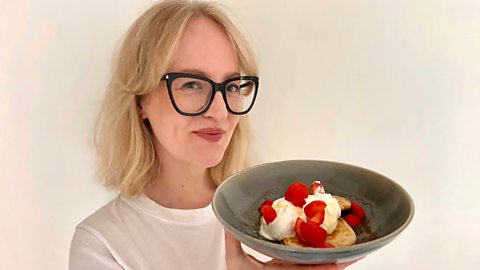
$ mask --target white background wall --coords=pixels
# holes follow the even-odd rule
[[[409,191],[416,205],[414,221],[395,241],[356,264],[349,269],[474,269],[480,261],[477,248],[480,241],[479,179],[480,147],[480,1],[469,0],[347,1],[332,0],[316,1],[229,1],[222,1],[250,39],[256,51],[261,68],[261,91],[258,102],[251,115],[256,133],[256,154],[259,162],[301,158],[334,160],[363,166],[389,176]],[[0,8],[0,269],[67,269],[69,244],[75,225],[114,196],[94,182],[94,153],[90,138],[95,114],[108,79],[112,55],[126,29],[153,1],[85,0],[65,1],[1,0]]]

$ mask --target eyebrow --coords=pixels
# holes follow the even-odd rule
[[[178,72],[184,73],[188,73],[198,75],[209,78],[208,74],[203,71],[195,69],[183,69]],[[237,72],[233,72],[233,73],[228,74],[224,76],[224,79],[228,79],[230,78],[237,77],[241,76],[241,74]]]

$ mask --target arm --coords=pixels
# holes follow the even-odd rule
[[[69,270],[84,270],[88,269],[105,270],[124,270],[117,262],[103,242],[90,232],[81,228],[77,228],[73,237],[70,249],[69,262]]]

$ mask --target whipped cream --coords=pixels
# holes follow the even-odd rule
[[[303,209],[297,207],[282,197],[274,201],[272,205],[278,216],[271,222],[267,225],[264,218],[261,217],[259,234],[270,240],[277,240],[279,241],[286,237],[292,237],[296,235],[294,229],[297,218],[303,215],[304,217]]]
[[[323,186],[321,186],[315,190],[313,195],[309,195],[305,200],[306,202],[303,208],[297,207],[283,197],[280,198],[274,201],[272,205],[278,215],[271,223],[267,225],[263,217],[261,217],[259,234],[270,240],[275,240],[280,241],[284,238],[296,236],[294,229],[297,218],[300,218],[306,222],[307,219],[303,209],[304,207],[313,201],[320,200],[326,203],[324,221],[320,226],[327,231],[328,235],[334,232],[338,222],[338,219],[341,215],[341,210],[338,201],[330,194],[324,192]]]
[[[320,226],[327,231],[327,234],[332,234],[336,227],[338,223],[338,219],[341,215],[341,209],[337,200],[330,194],[326,193],[322,194],[320,193],[318,194],[310,195],[306,198],[306,202],[305,206],[313,201],[318,200],[322,201],[326,203],[324,219],[322,224]],[[303,219],[306,220],[305,213]]]

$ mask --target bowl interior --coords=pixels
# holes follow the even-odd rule
[[[231,177],[219,186],[214,198],[213,205],[215,211],[221,222],[227,224],[240,233],[257,239],[265,239],[258,234],[260,216],[258,208],[264,200],[281,198],[290,184],[296,181],[302,182],[309,186],[313,180],[320,180],[325,187],[326,192],[335,195],[339,195],[357,202],[363,207],[366,213],[366,224],[355,229],[357,234],[357,244],[369,242],[386,236],[407,225],[413,216],[413,203],[407,192],[400,186],[393,181],[375,172],[355,166],[336,162],[308,160],[293,160],[269,163],[250,168]]]

